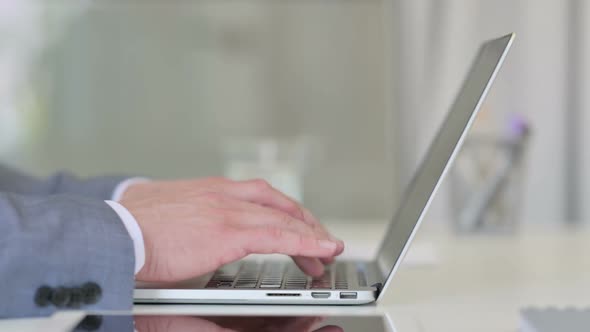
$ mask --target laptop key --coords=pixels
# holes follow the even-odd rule
[[[254,288],[256,287],[256,283],[246,283],[244,284],[239,284],[235,285],[235,288]]]
[[[285,289],[306,289],[306,284],[286,284],[285,287]]]
[[[261,283],[260,288],[264,288],[271,289],[269,288],[276,289],[277,289],[281,287],[281,285],[279,284],[262,284]]]

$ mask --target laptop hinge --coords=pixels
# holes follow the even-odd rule
[[[383,284],[379,282],[380,283],[376,283],[371,286],[371,287],[375,287],[377,289],[376,293],[376,297],[378,297],[380,294],[382,290]]]

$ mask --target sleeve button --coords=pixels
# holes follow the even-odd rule
[[[82,305],[84,301],[84,294],[81,288],[72,288],[71,291],[70,301],[69,302],[68,307],[73,308],[80,308]]]
[[[50,299],[51,303],[53,303],[56,307],[61,308],[62,308],[68,305],[70,301],[71,294],[70,290],[64,287],[57,287],[52,293]]]
[[[53,291],[51,287],[45,285],[38,288],[34,299],[35,303],[40,307],[45,307],[49,305],[52,294]]]
[[[101,298],[102,294],[102,290],[99,285],[93,282],[88,282],[82,286],[83,300],[85,304],[94,304],[98,302]]]

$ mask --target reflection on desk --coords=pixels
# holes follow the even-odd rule
[[[366,316],[356,317],[334,316],[329,317],[319,316],[201,316],[179,315],[138,315],[134,316],[120,315],[88,315],[80,321],[73,331],[89,331],[144,332],[183,332],[187,331],[228,332],[330,332],[357,331],[366,331],[385,332],[392,331],[383,316]]]
[[[133,313],[144,315],[182,315],[204,317],[246,315],[259,317],[299,316],[346,317],[354,323],[367,316],[386,316],[395,323],[395,331],[407,332],[440,331],[466,332],[477,331],[517,331],[520,309],[532,306],[587,307],[590,296],[588,285],[590,278],[590,266],[586,252],[590,252],[590,227],[559,227],[560,221],[550,225],[537,224],[531,225],[524,224],[520,232],[509,236],[458,235],[451,232],[441,223],[427,222],[418,234],[414,245],[429,244],[436,252],[437,264],[406,265],[396,274],[391,287],[377,303],[362,306],[254,305],[136,305]],[[334,224],[333,232],[344,240],[350,253],[371,257],[375,250],[384,231],[383,224],[369,224],[360,222],[355,225]],[[81,312],[61,312],[48,319],[38,318],[26,320],[0,321],[0,331],[70,331],[80,320]],[[375,329],[342,327],[346,331],[364,330],[368,332]]]

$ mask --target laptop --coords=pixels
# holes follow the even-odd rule
[[[173,283],[138,283],[134,292],[135,303],[212,303],[235,304],[307,304],[350,305],[374,302],[384,293],[400,265],[438,187],[451,165],[509,50],[514,38],[514,33],[483,43],[469,73],[448,114],[407,188],[400,205],[392,219],[385,237],[374,259],[367,261],[338,261],[328,266],[323,276],[315,278],[307,276],[291,262],[242,260],[225,266],[210,274],[194,279]]]

